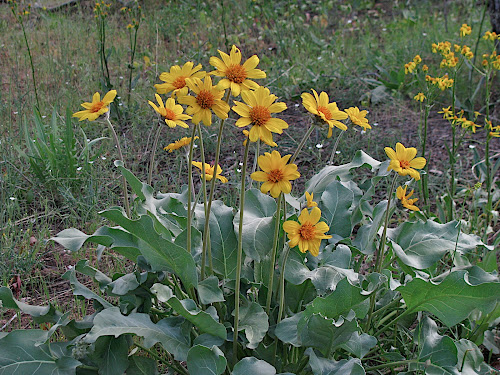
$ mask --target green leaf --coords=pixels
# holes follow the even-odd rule
[[[365,371],[361,364],[361,360],[354,358],[348,360],[344,359],[337,362],[326,358],[317,357],[315,353],[312,349],[306,349],[305,354],[309,356],[309,364],[311,368],[314,375],[365,375]]]
[[[215,272],[221,275],[223,279],[234,279],[236,274],[237,258],[237,238],[234,231],[233,222],[234,216],[232,208],[224,205],[222,201],[217,200],[212,202],[211,212],[209,225],[213,267]],[[205,221],[203,205],[198,205],[195,213],[198,224],[201,231]]]
[[[332,181],[350,181],[354,178],[350,171],[355,168],[364,167],[369,167],[372,171],[377,172],[379,169],[382,163],[374,159],[364,152],[360,150],[356,152],[352,162],[338,166],[329,166],[325,167],[318,173],[311,178],[306,184],[306,191],[320,195]]]
[[[367,314],[368,305],[364,301],[368,299],[368,295],[363,295],[361,288],[351,285],[346,278],[345,278],[338,282],[335,290],[326,297],[316,297],[310,305],[308,305],[305,311],[309,314],[320,314],[325,317],[332,319],[337,319],[341,316],[347,317],[351,310],[355,312],[356,316],[361,319]]]
[[[421,325],[418,326],[415,335],[415,340],[418,344],[420,349],[418,357],[419,362],[425,363],[427,361],[433,365],[445,371],[454,372],[451,370],[457,363],[457,349],[453,341],[450,337],[438,335],[438,326],[433,320],[428,317],[425,317]]]
[[[359,332],[354,332],[351,336],[348,342],[344,343],[340,347],[353,354],[359,358],[363,358],[372,348],[376,346],[377,342],[376,338],[365,333],[359,335]]]
[[[127,316],[122,315],[117,307],[113,307],[104,310],[95,315],[94,320],[94,325],[89,333],[85,336],[85,341],[89,343],[95,342],[100,336],[112,336],[117,337],[124,334],[134,334],[144,338],[143,344],[147,349],[159,342],[166,350],[172,354],[176,360],[182,361],[186,361],[190,342],[189,337],[185,335],[181,328],[181,324],[184,322],[184,318],[165,318],[154,324],[148,314],[140,313],[132,313]]]
[[[262,340],[269,329],[269,322],[268,317],[261,305],[255,302],[251,302],[244,299],[240,308],[239,315],[239,331],[245,331],[245,335],[248,341],[247,348],[251,349],[255,349]]]
[[[167,303],[172,308],[180,315],[199,328],[201,332],[207,333],[221,338],[225,340],[227,337],[226,329],[223,324],[218,322],[208,313],[199,309],[193,300],[187,299],[181,301],[173,294],[171,289],[167,286],[156,282],[151,288],[151,292],[156,295],[159,301]]]
[[[468,235],[460,232],[459,223],[455,221],[444,224],[440,224],[430,220],[424,222],[406,222],[394,229],[388,229],[387,234],[388,238],[392,241],[394,250],[396,254],[405,264],[418,269],[425,269],[430,267],[434,264],[447,252],[467,253],[473,250],[478,246],[486,246],[477,235]]]
[[[274,199],[267,195],[263,194],[257,189],[251,189],[246,192],[245,201],[243,225],[242,242],[243,249],[246,255],[255,261],[260,262],[264,259],[269,257],[272,249],[275,223],[274,216],[276,212],[276,203]],[[239,225],[239,212],[234,217],[234,229],[237,233]]]
[[[158,368],[155,360],[151,358],[148,358],[140,356],[130,356],[130,364],[126,371],[126,375],[158,375]]]
[[[39,342],[43,342],[48,332],[41,330],[15,330],[0,339],[0,375],[7,375],[25,374],[48,375],[74,375],[77,367],[82,364],[76,359],[64,356],[60,357],[53,354],[49,344],[38,345]]]
[[[472,342],[465,339],[461,339],[455,342],[458,351],[457,358],[457,367],[461,372],[462,374],[481,375],[487,375],[492,374],[496,371],[485,363],[483,355],[480,349]]]
[[[74,267],[65,273],[62,277],[63,279],[68,280],[73,288],[73,295],[80,295],[88,299],[94,300],[98,302],[104,309],[113,307],[113,305],[105,300],[94,292],[79,282],[76,277]]]
[[[326,188],[321,197],[320,207],[322,211],[322,215],[330,229],[328,233],[333,235],[335,234],[343,238],[349,237],[352,231],[351,220],[352,211],[351,207],[354,199],[354,193],[341,182],[337,181],[332,181]]]
[[[227,362],[222,351],[216,346],[210,348],[200,345],[195,345],[189,350],[187,360],[187,366],[190,375],[221,375],[225,370]]]
[[[358,330],[357,322],[354,319],[350,320],[340,318],[337,322],[320,314],[314,314],[309,317],[306,313],[297,326],[298,330],[298,336],[302,346],[318,348],[325,356],[330,356],[337,347],[348,342],[352,334]]]
[[[112,336],[102,336],[97,339],[95,343],[95,352],[98,357],[97,362],[100,375],[122,375],[129,365],[128,354],[129,345],[127,336],[123,335],[116,338]]]
[[[444,323],[450,327],[460,322],[467,317],[476,308],[485,313],[492,311],[500,297],[500,283],[496,282],[487,282],[474,286],[465,280],[468,271],[460,270],[449,273],[444,280],[438,284],[420,279],[413,279],[405,285],[401,286],[396,289],[401,293],[410,312],[427,311],[435,315]]]
[[[165,238],[163,234],[160,235],[155,228],[155,223],[151,217],[144,215],[136,220],[129,220],[120,209],[111,209],[101,212],[101,215],[115,222],[141,240],[149,246],[140,246],[141,253],[152,266],[154,271],[159,271],[172,270],[181,280],[188,290],[192,287],[196,287],[198,281],[197,277],[196,266],[192,255],[187,253],[186,250],[178,246],[172,242],[171,238]]]
[[[371,223],[362,225],[357,232],[356,237],[352,242],[354,246],[364,254],[370,255],[375,252],[376,244],[376,237],[380,227],[382,225],[387,207],[387,201],[385,200],[378,203],[373,210]]]
[[[298,334],[298,324],[304,316],[304,312],[300,312],[290,317],[284,319],[277,324],[275,330],[275,334],[282,342],[291,344],[296,347],[300,347],[301,343]]]
[[[258,360],[257,358],[253,357],[246,357],[241,360],[235,365],[231,374],[234,375],[252,375],[256,374],[263,375],[276,375],[276,370],[273,366],[266,362],[262,360]]]
[[[19,310],[26,314],[28,314],[34,318],[36,322],[40,323],[45,322],[50,322],[55,323],[59,320],[62,315],[62,313],[56,310],[52,305],[44,306],[37,306],[29,305],[23,302],[19,301],[14,298],[11,290],[7,287],[2,286],[4,287],[0,287],[0,307],[7,309],[12,309]]]
[[[222,291],[219,286],[219,279],[214,276],[210,276],[200,282],[197,287],[201,303],[204,304],[209,304],[217,302],[221,302],[225,301]]]

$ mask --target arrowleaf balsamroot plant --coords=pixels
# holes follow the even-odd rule
[[[185,111],[189,116],[177,119],[190,128],[186,137],[165,147],[170,152],[184,148],[187,155],[188,186],[177,192],[159,193],[125,167],[122,158],[114,162],[134,196],[130,208],[110,207],[99,214],[110,222],[89,235],[74,228],[64,230],[51,239],[74,252],[87,243],[97,244],[132,262],[132,272],[107,276],[84,259],[63,276],[71,284],[74,294],[92,301],[95,310],[80,320],[49,306],[31,306],[16,299],[7,287],[0,288],[1,305],[30,314],[36,323],[46,322],[51,329],[18,330],[0,335],[0,365],[3,373],[31,373],[36,367],[48,373],[81,374],[257,374],[298,374],[333,375],[394,373],[407,374],[492,374],[495,370],[484,361],[480,345],[488,345],[500,316],[500,282],[488,259],[496,257],[492,247],[473,234],[464,233],[457,221],[439,222],[427,208],[419,212],[412,194],[406,192],[407,187],[420,179],[420,171],[428,163],[415,148],[396,143],[395,149],[386,146],[387,160],[379,161],[360,150],[347,165],[327,165],[305,183],[305,192],[300,192],[296,183],[301,177],[301,150],[313,129],[327,127],[325,137],[331,137],[334,126],[345,131],[350,123],[370,130],[367,112],[354,106],[342,111],[326,92],[302,93],[305,111],[317,117],[292,155],[283,156],[276,150],[259,155],[260,143],[279,147],[278,135],[290,129],[287,123],[278,117],[287,107],[268,89],[253,80],[266,78],[255,55],[243,62],[240,50],[233,46],[229,55],[222,52],[209,60],[216,70],[207,74],[192,61],[159,76],[166,83],[156,85],[158,106],[150,104],[168,123]],[[217,184],[238,178],[238,174],[224,176],[219,157],[226,119],[239,116],[234,125],[248,132],[240,133],[243,150],[238,207],[227,206],[217,195]],[[113,133],[109,117],[96,96],[83,115],[91,121],[103,117]],[[261,184],[260,189],[248,188],[247,170],[250,147],[256,147],[258,170],[248,174]],[[215,155],[205,155],[203,133],[217,127]],[[93,278],[99,291],[92,290],[78,280],[79,275]],[[193,165],[201,170],[201,183],[198,193],[193,179]],[[380,186],[389,186],[386,200],[378,199]],[[403,208],[393,202],[396,195]],[[403,178],[406,185],[395,188]]]

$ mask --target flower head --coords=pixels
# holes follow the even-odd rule
[[[171,143],[164,148],[164,150],[169,152],[170,153],[175,150],[177,150],[190,144],[192,140],[192,138],[190,137],[184,137],[179,140],[174,141],[176,142]],[[199,138],[200,137],[195,136],[194,138],[195,140]]]
[[[414,96],[414,100],[422,102],[426,99],[426,96],[421,92],[418,93],[418,94]]]
[[[317,207],[318,203],[313,200],[313,193],[305,192],[306,201],[307,203],[307,207],[310,208]]]
[[[260,138],[267,144],[274,144],[271,132],[282,134],[283,130],[288,128],[288,124],[284,121],[280,119],[271,117],[271,113],[276,113],[284,111],[287,107],[285,103],[279,102],[275,103],[277,97],[270,93],[269,89],[261,86],[256,90],[242,91],[241,96],[245,103],[235,102],[236,105],[231,109],[242,117],[236,121],[236,126],[241,127],[251,125],[249,132],[249,138],[251,142],[255,142]]]
[[[74,113],[72,117],[78,117],[80,121],[86,120],[92,121],[96,120],[99,116],[109,111],[108,104],[112,103],[117,94],[116,90],[111,90],[102,98],[104,99],[100,100],[100,94],[97,92],[93,95],[92,102],[85,102],[81,105],[85,110]]]
[[[462,24],[461,28],[460,29],[460,36],[463,37],[470,34],[472,30],[470,26],[466,24]]]
[[[368,123],[366,116],[368,112],[366,110],[360,111],[358,107],[351,107],[349,108],[344,110],[353,124],[363,127],[364,130],[369,129],[371,129],[371,127]]]
[[[453,111],[451,110],[451,106],[446,107],[442,108],[442,111],[437,112],[440,113],[444,114],[443,115],[443,118],[449,120],[453,118]]]
[[[292,247],[299,246],[299,250],[304,253],[309,250],[312,256],[318,256],[320,244],[322,239],[329,239],[333,236],[324,234],[329,231],[329,226],[324,222],[318,222],[321,218],[321,210],[317,207],[313,207],[310,213],[305,207],[302,211],[298,219],[299,222],[289,220],[283,224],[283,228],[289,239],[289,246]]]
[[[238,96],[244,90],[256,89],[259,85],[250,79],[258,79],[266,77],[266,72],[256,68],[259,62],[259,58],[255,55],[252,56],[241,65],[241,60],[242,58],[240,50],[234,45],[233,45],[229,55],[219,50],[218,51],[223,60],[213,56],[208,62],[218,70],[211,72],[211,74],[221,77],[225,77],[218,83],[219,88],[225,89],[230,88],[232,96]]]
[[[207,181],[211,181],[214,176],[214,170],[215,170],[214,166],[206,163],[204,163],[205,175],[205,177]],[[217,167],[215,173],[215,177],[224,183],[228,182],[228,180],[226,177],[219,175],[223,172],[219,164]],[[202,170],[203,166],[203,162],[192,161],[192,165]]]
[[[286,164],[292,155],[287,155],[283,157],[276,150],[271,153],[266,152],[265,155],[258,156],[258,164],[261,170],[251,174],[251,178],[256,181],[263,182],[261,186],[261,192],[265,194],[269,191],[274,198],[276,198],[282,193],[287,194],[291,192],[291,185],[290,181],[299,178],[300,174],[297,170],[297,164]]]
[[[205,77],[206,72],[200,71],[203,65],[199,64],[195,67],[193,62],[186,62],[181,69],[179,65],[172,66],[169,72],[161,73],[159,79],[166,83],[160,84],[155,84],[155,88],[159,94],[166,94],[172,91],[174,95],[186,95],[188,92],[187,82],[191,79],[196,77],[201,79]]]
[[[329,103],[329,97],[325,92],[321,92],[319,96],[315,90],[312,89],[314,96],[308,93],[304,93],[301,95],[303,102],[303,106],[311,113],[317,116],[323,121],[329,125],[328,138],[332,137],[332,130],[334,126],[342,130],[347,130],[347,126],[338,120],[348,119],[347,113],[338,109],[336,102]]]
[[[206,76],[204,81],[196,77],[188,81],[189,88],[192,90],[195,96],[186,95],[178,97],[179,102],[189,106],[186,111],[188,114],[193,115],[192,121],[195,125],[202,121],[205,125],[210,126],[212,122],[212,110],[220,119],[227,119],[230,108],[228,104],[221,99],[224,95],[224,90],[221,90],[212,85],[212,80],[210,76]]]
[[[181,105],[176,104],[174,98],[168,98],[165,104],[163,102],[161,98],[158,94],[154,94],[159,105],[159,107],[151,101],[147,102],[152,106],[154,110],[164,118],[165,122],[170,128],[174,128],[178,125],[184,128],[188,128],[188,126],[183,120],[191,119],[191,117],[183,113],[183,109]]]
[[[417,152],[416,148],[411,147],[406,149],[399,141],[396,145],[396,151],[389,147],[385,147],[385,151],[387,155],[391,160],[389,166],[386,170],[393,170],[402,176],[409,175],[416,180],[420,180],[420,173],[413,168],[422,169],[426,163],[426,159],[422,157],[415,158]]]
[[[409,209],[413,211],[419,211],[419,208],[413,204],[419,199],[417,198],[410,199],[414,192],[414,190],[412,190],[407,196],[406,193],[407,186],[403,187],[399,186],[397,189],[396,194],[397,198],[400,199],[401,203],[404,207]]]

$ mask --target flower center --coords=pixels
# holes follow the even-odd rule
[[[197,94],[196,100],[199,106],[203,109],[207,109],[211,108],[214,104],[215,102],[215,98],[213,94],[210,91],[206,90],[201,90],[198,95]]]
[[[239,64],[235,64],[228,67],[226,71],[226,76],[228,80],[233,82],[239,84],[243,83],[247,76],[246,72],[243,66]]]
[[[175,112],[170,109],[166,108],[165,107],[165,112],[164,116],[166,119],[174,121],[176,119],[176,115]]]
[[[98,103],[93,104],[90,110],[93,113],[95,113],[99,111],[105,106],[103,102],[102,101],[96,102]]]
[[[411,168],[410,167],[410,162],[405,160],[400,160],[399,163],[400,163],[400,167],[403,169]]]
[[[318,106],[317,111],[323,113],[326,119],[330,119],[332,118],[332,114],[331,113],[326,107],[322,106]]]
[[[252,123],[253,123],[257,126],[261,126],[265,124],[271,117],[271,115],[269,109],[263,106],[256,106],[250,110],[250,116]]]
[[[180,89],[184,87],[185,87],[186,83],[185,78],[187,77],[182,76],[178,76],[172,83],[172,84],[175,88],[176,89]]]
[[[315,238],[315,231],[314,226],[309,223],[305,223],[304,225],[303,223],[299,230],[300,236],[305,240],[310,240]]]
[[[282,180],[284,176],[282,170],[279,169],[275,169],[268,172],[268,181],[275,183],[276,183]]]

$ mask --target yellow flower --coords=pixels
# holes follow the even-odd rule
[[[368,112],[366,110],[360,111],[358,107],[351,107],[349,108],[344,110],[353,124],[363,127],[364,130],[371,129],[371,127],[368,123],[366,116]]]
[[[229,55],[219,50],[218,51],[222,58],[222,60],[216,57],[212,56],[209,61],[211,65],[218,69],[210,73],[216,76],[225,77],[218,83],[218,87],[224,89],[230,88],[232,96],[238,96],[242,90],[258,89],[259,85],[250,79],[258,79],[266,77],[266,72],[256,68],[259,62],[259,58],[255,55],[252,56],[241,65],[241,60],[242,58],[240,50],[234,45],[233,45]]]
[[[424,64],[422,67],[422,71],[425,72],[427,72],[429,68],[428,67],[428,66]]]
[[[463,37],[467,35],[471,34],[471,27],[466,24],[462,24],[461,28],[460,29],[460,36]]]
[[[191,117],[183,113],[183,109],[181,105],[175,104],[175,100],[172,98],[168,98],[165,104],[165,106],[161,98],[158,94],[154,94],[159,105],[159,107],[154,104],[153,102],[149,101],[148,102],[153,108],[159,114],[164,118],[165,122],[170,128],[174,128],[178,125],[184,128],[190,127],[182,120],[186,120],[191,119]]]
[[[169,152],[170,153],[175,150],[177,150],[190,144],[192,139],[191,137],[184,137],[179,140],[174,141],[176,142],[171,143],[165,147],[164,146],[164,150]],[[199,138],[198,136],[195,136],[195,140]]]
[[[102,98],[104,99],[100,100],[100,94],[97,92],[93,95],[92,102],[85,102],[81,105],[85,110],[74,113],[72,117],[78,117],[80,122],[86,119],[90,121],[94,121],[101,115],[105,113],[109,110],[107,106],[112,103],[117,94],[116,90],[111,90]]]
[[[212,110],[220,119],[227,119],[230,108],[228,104],[221,99],[224,95],[224,90],[221,90],[212,85],[212,80],[210,76],[206,76],[204,81],[196,77],[189,80],[188,83],[189,87],[196,96],[189,96],[187,95],[179,97],[179,102],[189,106],[186,111],[188,114],[193,115],[192,122],[197,125],[201,120],[205,125],[210,126],[212,122]]]
[[[204,164],[205,172],[205,177],[207,181],[211,181],[214,175],[214,166],[206,163]],[[222,172],[220,165],[217,165],[215,176],[219,180],[224,183],[228,182],[228,179],[223,176],[220,175]],[[192,165],[202,170],[202,162],[192,161]]]
[[[336,102],[329,103],[329,97],[325,92],[321,92],[319,96],[313,88],[313,91],[314,96],[308,93],[302,93],[301,97],[303,101],[303,106],[311,113],[317,116],[323,121],[329,125],[328,138],[332,137],[332,130],[334,126],[342,130],[347,130],[347,126],[338,120],[348,119],[348,114],[338,109]]]
[[[288,124],[284,121],[280,119],[271,117],[271,113],[278,113],[284,111],[287,107],[285,103],[279,102],[274,103],[277,97],[270,93],[269,89],[261,86],[254,90],[242,91],[241,96],[245,103],[235,101],[236,105],[232,107],[232,110],[241,116],[237,121],[235,125],[241,127],[251,125],[249,133],[249,138],[251,142],[255,142],[260,138],[267,144],[273,145],[272,132],[282,134],[284,129],[288,128]]]
[[[409,175],[416,180],[420,180],[420,173],[413,168],[422,169],[426,163],[426,159],[422,157],[415,158],[417,152],[416,148],[411,147],[406,149],[399,141],[396,145],[396,151],[389,147],[385,147],[385,151],[387,155],[391,160],[389,166],[386,170],[393,170],[402,176]]]
[[[173,94],[186,95],[188,92],[187,82],[194,77],[200,78],[204,78],[207,72],[201,71],[202,65],[200,64],[193,68],[194,64],[193,62],[186,62],[182,68],[178,65],[172,66],[169,73],[165,72],[160,75],[159,79],[166,83],[154,85],[158,93],[159,94],[166,94],[173,91]]]
[[[420,55],[416,55],[413,60],[414,63],[417,64],[421,63],[422,61],[422,57],[421,59]]]
[[[453,118],[453,113],[451,109],[451,106],[449,106],[445,108],[442,108],[442,111],[437,112],[440,113],[444,114],[443,115],[443,118],[449,120]]]
[[[313,193],[305,192],[305,195],[307,203],[307,207],[309,208],[316,207],[318,205],[317,202],[313,201]]]
[[[414,190],[412,190],[407,196],[406,193],[407,186],[406,185],[403,189],[400,185],[397,189],[396,194],[397,198],[400,199],[401,203],[404,207],[414,211],[419,211],[419,208],[413,204],[418,200],[418,198],[409,199],[414,194]]]
[[[298,245],[301,252],[304,253],[308,251],[314,256],[318,256],[320,244],[322,239],[329,239],[333,236],[324,234],[329,231],[329,226],[324,222],[318,222],[321,218],[321,212],[318,207],[314,207],[309,214],[307,208],[303,209],[298,219],[299,222],[292,221],[290,220],[283,223],[283,228],[289,239],[289,246],[293,248]]]
[[[416,67],[416,63],[413,61],[410,62],[404,65],[405,70],[405,74],[408,74],[413,72],[413,71]]]
[[[292,187],[290,181],[299,178],[300,174],[297,170],[297,164],[286,164],[292,155],[287,155],[283,157],[276,150],[271,153],[266,152],[265,155],[258,156],[258,164],[262,171],[258,171],[251,174],[251,178],[256,181],[263,182],[261,186],[261,192],[265,194],[269,191],[274,198],[277,198],[282,192],[286,194],[290,193]]]
[[[246,138],[244,142],[243,141],[243,146],[246,146],[247,140],[248,142],[249,131],[245,129],[245,130],[242,131],[243,134]],[[274,141],[270,143],[266,141],[266,140],[261,137],[260,140],[266,144],[272,147],[276,147],[278,146]]]
[[[414,100],[422,102],[426,99],[426,96],[422,93],[421,92],[416,95],[415,94]]]

